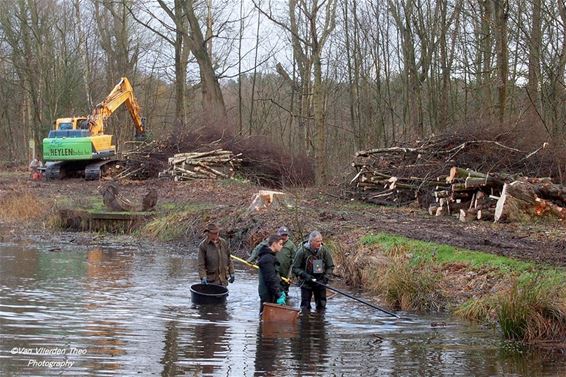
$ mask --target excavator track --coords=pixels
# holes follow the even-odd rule
[[[58,161],[60,162],[46,162],[44,169],[45,171],[44,175],[46,180],[52,180],[63,179],[61,169],[63,162]]]
[[[73,161],[67,161],[47,162],[45,166],[45,178],[48,180],[58,180],[66,178],[73,178],[84,177],[85,180],[98,180],[102,177],[104,168],[105,168],[116,163],[117,159],[107,159],[103,160]]]
[[[102,177],[104,168],[114,164],[118,161],[114,159],[109,160],[104,160],[95,162],[87,165],[85,168],[84,174],[85,180],[98,180]]]

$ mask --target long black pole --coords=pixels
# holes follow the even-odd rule
[[[396,314],[383,309],[368,302],[353,296],[349,294],[330,286],[317,281],[314,281],[314,283],[341,294],[352,299],[369,306],[389,315],[393,316],[400,319],[402,317],[400,317]]]

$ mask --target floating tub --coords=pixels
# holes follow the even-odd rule
[[[228,289],[224,286],[213,284],[199,284],[201,283],[192,285],[190,289],[191,293],[191,301],[195,304],[199,305],[204,304],[222,304],[226,302],[226,298],[228,294]]]

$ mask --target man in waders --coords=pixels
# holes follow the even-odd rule
[[[234,282],[234,268],[227,241],[219,236],[219,227],[214,224],[209,224],[205,230],[206,238],[198,245],[198,267],[199,275],[202,284],[215,284],[225,286]]]
[[[300,279],[299,284],[301,288],[301,310],[306,311],[310,310],[310,304],[313,293],[317,310],[323,310],[326,306],[326,291],[325,287],[317,283],[327,284],[333,272],[334,266],[330,252],[322,243],[322,234],[316,230],[310,233],[308,241],[304,242],[298,249],[296,255],[293,265],[293,273]]]
[[[260,298],[260,315],[263,311],[264,302],[275,303],[280,305],[284,305],[286,300],[286,295],[280,284],[280,278],[276,270],[276,268],[279,263],[275,255],[282,250],[284,241],[281,235],[273,235],[268,237],[266,245],[263,245],[259,252],[258,267],[259,265],[259,279],[258,290]]]
[[[296,246],[289,237],[289,231],[287,227],[283,226],[277,230],[277,235],[281,236],[283,240],[283,249],[275,254],[278,262],[277,272],[281,278],[291,278],[291,272],[292,264],[294,259]],[[255,263],[259,256],[259,251],[268,243],[268,239],[265,239],[256,246],[247,260],[250,263]],[[287,296],[289,289],[289,284],[282,280],[280,283]]]

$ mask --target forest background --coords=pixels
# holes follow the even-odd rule
[[[29,161],[33,149],[40,155],[42,142],[57,117],[87,115],[124,75],[130,80],[154,138],[214,127],[229,135],[262,135],[294,154],[305,154],[313,158],[316,183],[324,183],[350,163],[355,150],[393,145],[405,141],[446,132],[470,132],[477,136],[513,135],[517,146],[529,150],[545,141],[564,146],[566,131],[566,6],[564,1],[536,0],[200,0],[0,0],[0,161],[4,164],[20,164]],[[119,144],[132,138],[133,127],[124,127],[128,114],[124,111],[109,120],[108,133],[114,134]]]

